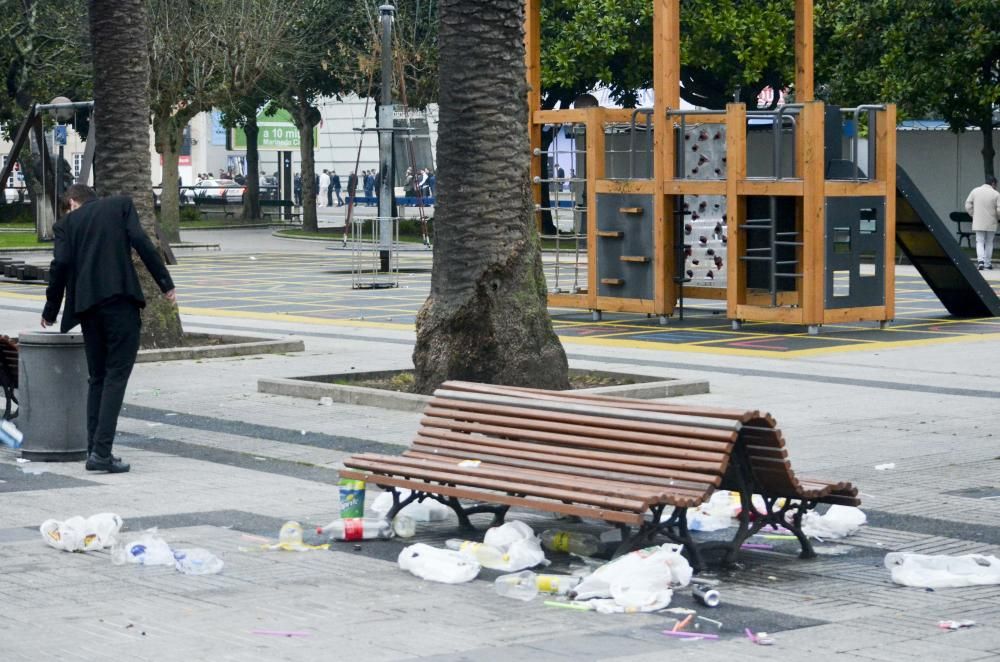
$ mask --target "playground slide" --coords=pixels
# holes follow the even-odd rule
[[[956,317],[979,317],[1000,316],[1000,299],[969,257],[961,251],[958,242],[927,201],[902,167],[897,166],[896,242],[899,248],[916,268],[948,311]]]

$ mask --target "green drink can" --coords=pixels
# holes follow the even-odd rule
[[[354,518],[364,518],[365,489],[365,481],[346,479],[341,479],[338,484],[339,488],[340,512],[340,516],[345,519]]]

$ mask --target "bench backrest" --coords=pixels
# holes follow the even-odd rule
[[[752,475],[753,486],[760,492],[769,496],[794,498],[813,497],[820,493],[819,501],[858,506],[857,489],[847,482],[814,481],[797,477],[790,464],[783,434],[770,414],[754,410],[740,410],[664,403],[572,392],[554,392],[528,388],[484,385],[464,382],[447,382],[444,386],[458,390],[502,394],[522,393],[540,399],[575,402],[633,410],[726,421],[735,426],[738,436],[731,452],[743,458]],[[737,490],[739,484],[734,480],[724,480],[720,487]]]
[[[18,382],[18,352],[16,339],[11,338],[7,336],[0,336],[0,378],[8,382],[10,387],[17,388]]]
[[[519,468],[562,473],[587,478],[604,478],[658,486],[688,497],[691,506],[702,502],[720,485],[728,467],[730,453],[738,435],[738,423],[684,411],[653,411],[620,407],[616,402],[593,402],[554,392],[536,392],[464,382],[446,382],[436,392],[425,410],[416,438],[408,456],[479,460]]]

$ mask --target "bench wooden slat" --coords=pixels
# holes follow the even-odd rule
[[[350,479],[361,480],[375,485],[399,487],[417,491],[427,491],[434,494],[476,501],[482,501],[576,516],[632,525],[640,525],[644,520],[643,514],[576,504],[532,499],[500,493],[479,491],[462,487],[433,484],[422,481],[383,475],[362,471],[353,471],[348,469],[338,472],[341,477]]]
[[[345,466],[375,472],[452,484],[460,483],[464,486],[496,490],[503,492],[581,503],[605,508],[638,512],[644,512],[649,504],[644,500],[581,494],[570,490],[532,485],[520,482],[479,477],[472,472],[459,469],[445,471],[439,471],[400,464],[397,456],[369,456],[363,460],[361,456],[352,457],[345,460]]]
[[[725,459],[725,454],[682,449],[673,447],[658,448],[643,444],[610,440],[606,441],[596,438],[583,438],[570,435],[554,433],[540,433],[526,434],[504,427],[473,424],[463,426],[455,425],[450,427],[425,425],[421,427],[420,434],[430,437],[454,440],[469,439],[492,445],[506,445],[516,442],[533,445],[536,449],[547,452],[557,452],[563,454],[572,454],[574,448],[658,456],[664,458],[671,458],[722,463]]]
[[[416,467],[429,467],[465,475],[472,475],[500,479],[507,479],[545,487],[555,486],[560,487],[566,485],[566,477],[564,473],[529,468],[495,465],[489,462],[481,462],[475,466],[459,466],[462,460],[431,454],[414,453],[407,451],[395,461],[399,464]],[[587,477],[577,477],[573,482],[573,487],[585,490],[594,494],[623,498],[638,497],[650,503],[656,503],[661,501],[668,489],[662,486],[618,482],[607,478]],[[361,459],[377,458],[378,456],[367,454],[354,456]]]
[[[740,425],[733,421],[725,421],[697,416],[646,411],[624,407],[604,406],[586,402],[565,402],[499,395],[489,396],[438,389],[431,400],[430,405],[444,404],[453,408],[474,411],[502,412],[535,418],[543,418],[545,412],[566,416],[597,417],[618,421],[619,427],[638,430],[654,429],[665,434],[677,434],[681,436],[711,437],[710,430],[714,430],[719,441],[729,440]],[[521,413],[510,412],[511,407]]]
[[[694,405],[672,405],[664,403],[642,402],[627,398],[570,391],[557,393],[535,388],[491,385],[457,381],[449,381],[442,385],[451,390],[462,390],[487,394],[494,393],[504,395],[529,394],[534,398],[553,401],[591,402],[608,406],[620,406],[628,409],[669,413],[687,414],[695,416],[742,421],[762,417],[758,410],[751,411]]]
[[[557,421],[546,421],[482,413],[465,413],[429,406],[421,422],[424,426],[469,431],[479,431],[490,428],[508,430],[510,434],[517,434],[536,439],[546,438],[561,443],[572,443],[593,445],[597,443],[630,443],[632,449],[641,452],[647,444],[651,452],[672,448],[680,448],[689,452],[703,451],[711,454],[728,453],[736,439],[721,441],[678,437],[667,434],[633,431],[601,425],[602,419],[581,422]]]
[[[709,485],[682,481],[661,480],[655,483],[644,482],[648,480],[657,480],[652,478],[626,474],[618,474],[581,468],[561,466],[559,470],[564,480],[576,481],[578,476],[589,478],[600,478],[639,485],[654,485],[665,492],[662,502],[675,506],[688,507],[702,503],[713,488]],[[517,467],[528,469],[544,470],[546,465],[540,462],[500,456],[482,456],[484,461],[494,465]],[[446,456],[460,462],[460,457],[440,452],[432,452],[421,450],[408,450],[404,455],[415,457],[439,458]]]
[[[414,443],[429,447],[449,449],[465,454],[465,459],[475,459],[484,452],[499,456],[515,457],[547,462],[553,465],[583,467],[646,476],[661,476],[700,482],[717,486],[725,469],[721,462],[709,463],[700,462],[696,465],[706,465],[704,469],[697,470],[683,462],[674,462],[657,458],[644,458],[645,465],[634,464],[636,458],[625,455],[554,448],[552,452],[541,452],[537,444],[503,440],[491,440],[486,444],[484,438],[472,438],[444,439],[431,435],[419,434]]]

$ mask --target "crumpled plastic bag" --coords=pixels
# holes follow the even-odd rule
[[[650,611],[668,606],[672,595],[670,589],[689,585],[693,572],[691,566],[681,553],[682,545],[667,543],[658,547],[651,547],[626,554],[598,568],[573,589],[570,594],[575,600],[587,600],[595,598],[613,598],[616,605],[626,609]]]
[[[65,521],[50,519],[43,522],[39,529],[43,539],[49,546],[65,551],[92,551],[109,547],[114,543],[123,523],[122,519],[119,515],[111,513],[99,513],[87,518],[80,516],[74,516]]]
[[[509,572],[514,572],[548,563],[540,541],[530,526],[520,521],[511,521],[500,526],[491,528],[484,534],[484,544],[495,547],[505,554],[506,563],[502,570]]]
[[[857,507],[838,505],[831,505],[825,514],[820,514],[814,511],[807,512],[802,519],[802,530],[808,537],[830,540],[843,538],[856,533],[867,520],[866,515]]]
[[[1000,560],[996,556],[974,555],[949,556],[945,555],[928,555],[894,552],[886,555],[884,563],[891,573],[891,578],[894,583],[913,587],[936,588],[963,587],[981,585],[1000,584]]]
[[[144,532],[139,538],[123,544],[117,544],[113,546],[111,555],[112,561],[115,565],[134,564],[151,566],[156,565],[175,566],[175,559],[173,551],[170,547],[158,534],[155,527]]]
[[[468,582],[476,578],[480,571],[481,567],[474,559],[467,555],[453,550],[435,548],[422,543],[406,546],[401,552],[397,561],[400,568],[407,571],[416,576],[429,581],[452,584]]]
[[[446,520],[452,512],[451,509],[432,498],[429,497],[420,502],[414,501],[400,510],[398,514],[405,515],[416,522],[430,522]],[[391,492],[386,491],[377,496],[371,506],[371,510],[381,519],[385,519],[387,514],[391,510],[393,501]],[[401,502],[410,496],[411,491],[404,488],[398,488],[399,498]]]
[[[740,513],[741,507],[738,493],[725,490],[717,490],[711,495],[710,499],[696,508],[689,509],[686,515],[688,528],[691,531],[711,532],[732,527],[738,524],[737,517]],[[661,521],[667,521],[672,514],[673,509],[665,509],[661,517]]]

